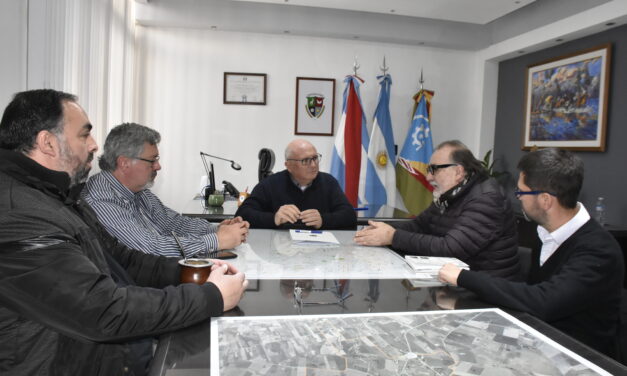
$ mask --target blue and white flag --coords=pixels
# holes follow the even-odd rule
[[[377,78],[381,87],[380,90],[379,99],[374,116],[374,121],[368,147],[368,161],[366,173],[365,198],[371,211],[376,208],[385,205],[395,208],[396,200],[396,172],[395,170],[396,158],[394,147],[394,141],[393,130],[389,108],[390,94],[390,89],[392,82],[390,75],[386,74]]]
[[[430,102],[435,92],[425,90],[421,90],[413,97],[415,102],[414,115],[406,137],[404,145],[397,159],[396,171],[397,185],[399,196],[397,207],[402,202],[408,212],[418,216],[432,201],[432,194],[433,188],[427,180],[427,169],[433,150],[430,120]]]
[[[365,116],[361,102],[359,91],[359,87],[362,80],[355,76],[347,76],[344,81],[346,85],[343,96],[342,114],[339,127],[337,132],[332,157],[330,174],[336,178],[351,204],[355,207],[364,202],[365,182],[366,174],[361,172],[366,167],[369,139]]]

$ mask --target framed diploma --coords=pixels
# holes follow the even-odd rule
[[[224,72],[224,91],[223,104],[230,104],[266,105],[266,74],[254,73],[244,73]]]

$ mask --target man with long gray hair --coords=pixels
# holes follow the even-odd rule
[[[434,202],[424,211],[412,221],[398,222],[391,226],[381,222],[371,221],[370,226],[356,233],[355,240],[360,245],[390,245],[395,249],[407,254],[442,257],[454,257],[468,264],[470,269],[505,278],[517,278],[520,267],[518,262],[516,229],[510,201],[505,198],[501,188],[495,180],[488,177],[487,171],[464,144],[456,140],[440,143],[431,157],[428,167],[427,179],[433,187]]]
[[[198,253],[232,248],[245,241],[249,225],[239,217],[222,222],[218,227],[202,219],[186,217],[165,206],[157,196],[149,190],[161,168],[157,146],[161,138],[158,132],[145,126],[133,123],[124,123],[112,129],[106,139],[103,154],[98,161],[102,171],[89,179],[83,192],[83,197],[97,213],[99,219],[110,233],[126,245],[144,252],[172,257],[180,257],[179,246],[172,233],[176,234],[188,257]]]

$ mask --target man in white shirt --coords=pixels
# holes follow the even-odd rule
[[[530,313],[601,352],[610,355],[614,355],[617,336],[624,270],[622,251],[613,236],[594,220],[590,216],[585,208],[577,199],[582,186],[584,170],[582,161],[572,153],[558,149],[545,149],[525,154],[517,166],[520,171],[516,195],[521,202],[524,215],[538,224],[538,234],[543,244],[539,257],[532,260],[531,270],[526,282],[514,282],[471,271],[462,270],[448,263],[440,271],[439,276],[442,281],[463,287],[474,292],[483,300],[496,305]]]

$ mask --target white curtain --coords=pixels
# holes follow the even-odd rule
[[[130,118],[132,111],[132,103],[134,48],[134,40],[135,30],[133,12],[134,0],[29,0],[29,75],[30,79],[28,85],[32,89],[45,87],[65,91],[76,95],[95,127],[94,136],[101,147],[109,129],[113,126]]]

